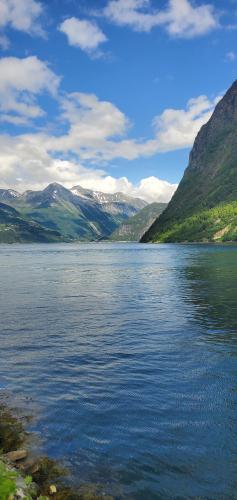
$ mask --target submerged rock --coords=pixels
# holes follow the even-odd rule
[[[16,462],[22,460],[26,458],[28,454],[26,450],[22,449],[20,449],[18,450],[9,452],[5,454],[5,458],[12,462]]]
[[[106,495],[103,490],[103,487],[96,485],[84,485],[77,488],[68,486],[64,479],[68,472],[54,460],[47,457],[28,457],[28,451],[21,446],[27,443],[27,434],[20,419],[14,416],[6,406],[0,403],[0,450],[4,453],[0,457],[0,500],[50,500],[51,498],[55,500],[113,500],[113,497]]]
[[[24,431],[22,423],[18,418],[14,416],[6,406],[1,404],[0,407],[0,449],[4,454],[13,450],[17,450],[23,444],[24,438]]]

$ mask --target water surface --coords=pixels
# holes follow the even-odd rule
[[[0,246],[0,387],[38,411],[32,426],[42,440],[42,447],[50,456],[66,460],[76,481],[103,483],[107,491],[120,498],[139,499],[203,498],[214,499],[237,498],[237,412],[237,246],[182,245],[94,244]]]

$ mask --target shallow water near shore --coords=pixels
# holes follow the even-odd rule
[[[237,399],[237,245],[166,245],[102,244],[24,245],[0,246],[0,388],[14,397],[18,403],[37,414],[29,426],[39,437],[44,452],[68,464],[75,482],[102,483],[108,492],[120,498],[143,499],[196,498],[235,498],[237,489],[236,407]]]

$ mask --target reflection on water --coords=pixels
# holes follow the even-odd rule
[[[215,327],[219,331],[227,332],[227,340],[235,338],[230,334],[230,330],[235,334],[237,330],[237,252],[233,246],[222,247],[214,248],[214,251],[204,252],[199,255],[197,259],[193,259],[192,265],[186,267],[186,276],[187,280],[191,285],[191,294],[193,302],[196,307],[195,315],[200,322],[204,322],[205,326],[211,330]]]
[[[54,457],[65,459],[72,471],[74,480],[106,483],[108,491],[118,496],[134,499],[199,498],[235,498],[237,489],[236,417],[237,345],[237,246],[181,245],[83,244],[79,245],[21,245],[0,247],[0,309],[1,325],[0,380],[1,386],[36,407],[38,415],[33,427],[42,439],[45,450]]]

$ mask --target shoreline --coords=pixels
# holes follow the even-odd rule
[[[99,245],[102,244],[110,245],[121,244],[127,244],[129,245],[133,244],[137,244],[142,246],[157,245],[177,245],[181,246],[188,245],[190,246],[195,245],[220,246],[237,245],[237,241],[233,240],[227,241],[179,241],[175,242],[151,241],[144,242],[140,241],[126,241],[128,240],[106,241],[103,240],[99,241],[96,240],[92,241],[84,241],[77,240],[73,241],[46,242],[0,242],[0,248],[3,246],[23,246],[27,245],[32,246],[40,245],[44,246],[65,245],[69,246],[72,245],[86,245],[95,244]]]
[[[34,432],[27,432],[26,425],[27,417],[20,418],[12,408],[6,403],[0,400],[0,496],[1,500],[80,500],[113,500],[112,496],[104,492],[102,486],[90,484],[83,484],[78,487],[72,486],[71,484],[69,471],[59,462],[44,455],[32,453],[31,446],[31,438],[34,439]]]

